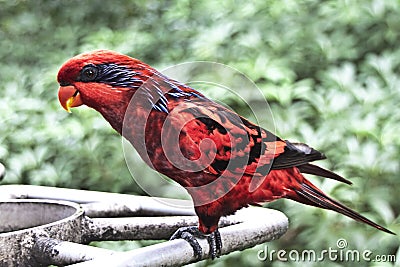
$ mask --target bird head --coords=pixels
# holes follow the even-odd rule
[[[107,106],[115,107],[124,103],[123,98],[129,100],[135,90],[141,86],[146,79],[151,76],[154,69],[138,60],[122,54],[112,51],[102,50],[95,51],[78,55],[70,59],[62,65],[58,73],[57,79],[60,85],[58,94],[59,100],[63,108],[69,112],[71,108],[79,106],[84,104],[97,110],[100,111],[101,107]]]
[[[64,109],[70,112],[71,108],[86,105],[100,112],[111,125],[115,129],[121,133],[123,120],[128,106],[140,111],[143,116],[152,112],[168,113],[169,103],[167,98],[191,98],[204,97],[202,94],[186,85],[167,77],[153,68],[137,59],[113,51],[105,50],[98,50],[92,52],[81,54],[74,57],[65,62],[59,70],[57,79],[60,86],[58,94],[59,101]],[[135,96],[134,101],[131,101],[134,94]]]
[[[157,71],[144,63],[138,60],[116,52],[107,50],[99,50],[78,55],[70,59],[62,65],[58,73],[57,79],[60,86],[58,96],[60,103],[64,109],[70,112],[71,108],[86,105],[98,111],[110,122],[115,129],[120,130],[121,125],[125,112],[130,100],[137,89],[150,77]]]

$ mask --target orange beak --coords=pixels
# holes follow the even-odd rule
[[[67,112],[71,113],[71,112],[70,108],[79,106],[83,104],[78,90],[76,90],[74,86],[62,86],[59,88],[58,97],[61,105]]]

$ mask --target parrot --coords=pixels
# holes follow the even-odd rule
[[[353,183],[334,172],[314,164],[314,161],[326,159],[324,154],[306,144],[285,140],[243,117],[224,105],[212,100],[194,88],[168,77],[142,61],[124,54],[109,50],[97,50],[77,55],[66,61],[59,70],[57,77],[59,85],[58,98],[61,106],[70,113],[72,108],[85,105],[99,112],[110,125],[133,146],[146,164],[156,171],[170,178],[186,189],[193,201],[195,212],[198,218],[198,225],[179,228],[170,239],[183,238],[193,247],[194,257],[200,259],[203,251],[196,238],[207,238],[210,248],[209,256],[213,259],[220,256],[223,244],[218,228],[219,219],[249,205],[258,205],[282,198],[293,200],[300,203],[337,212],[390,234],[395,233],[370,220],[330,197],[308,180],[303,174],[310,174],[349,184]]]

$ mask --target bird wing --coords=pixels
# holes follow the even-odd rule
[[[196,98],[189,101],[181,101],[175,105],[173,111],[170,115],[174,117],[176,127],[181,127],[179,146],[184,157],[192,161],[196,161],[204,171],[218,175],[228,172],[236,174],[247,174],[253,176],[266,176],[271,169],[280,169],[303,165],[312,161],[325,158],[323,154],[304,144],[294,144],[283,140],[267,130],[256,125],[227,108],[206,98]]]

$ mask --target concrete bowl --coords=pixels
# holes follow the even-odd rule
[[[0,201],[0,266],[41,266],[34,258],[32,251],[35,244],[35,240],[40,237],[48,237],[68,241],[81,243],[82,235],[80,234],[84,218],[82,209],[78,204],[64,201],[44,200],[30,200],[14,200]]]

